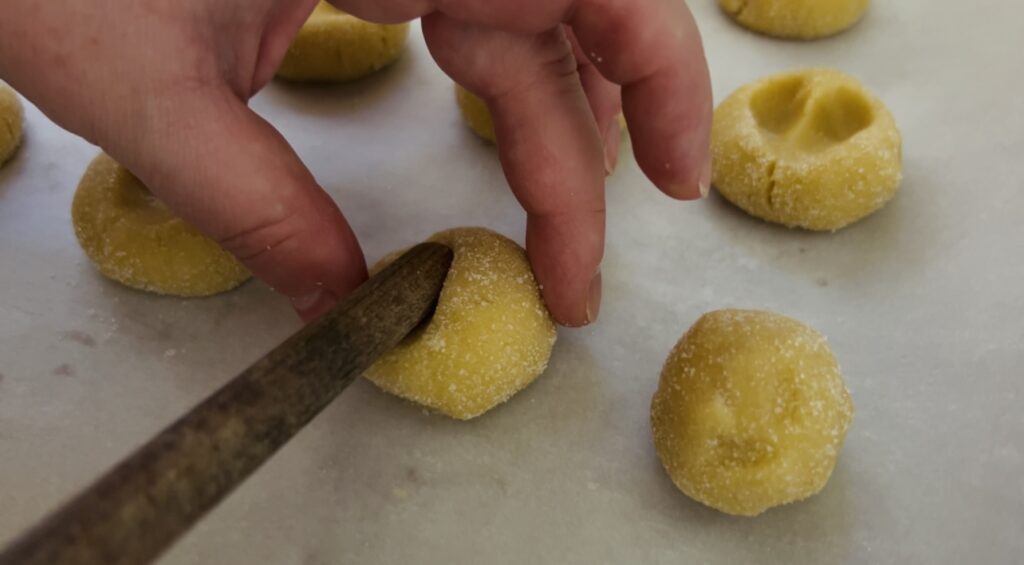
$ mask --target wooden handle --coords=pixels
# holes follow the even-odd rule
[[[419,244],[370,280],[321,320],[301,330],[174,423],[45,520],[13,542],[0,556],[0,565],[82,565],[143,564],[153,560],[314,417],[382,354],[391,349],[432,311],[452,259],[452,250],[438,244]]]

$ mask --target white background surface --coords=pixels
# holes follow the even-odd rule
[[[164,557],[162,563],[730,563],[1011,563],[1024,557],[1024,256],[1024,105],[1019,26],[1024,10],[1011,2],[877,1],[861,25],[838,38],[806,44],[768,40],[734,27],[709,0],[693,0],[712,66],[717,100],[760,75],[800,66],[829,65],[852,73],[887,101],[904,133],[906,181],[898,198],[878,214],[834,236],[789,231],[751,220],[717,198],[690,204],[671,202],[648,184],[629,157],[609,183],[608,248],[604,265],[605,305],[597,327],[561,332],[548,372],[511,402],[474,422],[462,423],[431,415],[359,381]],[[0,176],[0,540],[8,540],[299,327],[284,301],[257,282],[213,299],[187,301],[142,294],[105,281],[93,271],[74,240],[68,208],[78,178],[95,150],[28,108],[28,142]],[[830,337],[858,410],[838,467],[824,493],[804,503],[774,510],[756,519],[730,518],[695,504],[673,488],[656,459],[649,435],[648,406],[662,362],[676,339],[702,312],[723,307],[767,307],[807,321]],[[448,81],[433,65],[416,30],[407,56],[394,68],[354,86],[324,89],[271,85],[253,104],[281,129],[350,217],[370,259],[447,227],[483,224],[521,240],[524,217],[507,191],[493,150],[477,141],[460,123]]]

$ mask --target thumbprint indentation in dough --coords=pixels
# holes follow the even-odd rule
[[[760,127],[772,133],[781,135],[787,132],[796,124],[803,114],[810,94],[810,90],[804,77],[796,75],[784,78],[767,84],[752,95],[750,102],[751,111]]]
[[[870,103],[863,95],[848,87],[842,86],[823,92],[815,93],[804,76],[795,75],[769,82],[752,94],[750,100],[750,110],[757,124],[776,144],[789,146],[792,150],[808,152],[822,151],[849,139],[872,124],[874,118]]]
[[[870,104],[861,93],[855,91],[846,86],[842,86],[823,94],[815,101],[810,123],[813,129],[832,144],[845,141],[870,126],[873,121],[873,114]]]

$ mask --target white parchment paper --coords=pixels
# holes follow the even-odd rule
[[[165,556],[162,564],[491,563],[1012,563],[1024,556],[1024,182],[1024,79],[1020,30],[1024,9],[1014,2],[878,0],[859,27],[834,39],[804,44],[770,40],[745,32],[726,20],[712,0],[693,0],[712,66],[717,99],[758,76],[801,66],[833,66],[859,77],[890,106],[904,134],[905,183],[897,199],[875,216],[833,236],[789,231],[755,221],[715,197],[701,203],[673,203],[651,187],[628,156],[608,183],[608,248],[604,265],[605,303],[598,326],[562,333],[547,373],[510,403],[469,424],[432,416],[359,381]],[[68,214],[73,189],[95,149],[53,125],[29,107],[26,146],[0,176],[0,543],[7,541],[299,327],[286,304],[258,282],[212,299],[187,301],[146,295],[111,284],[95,274],[75,243]],[[656,458],[649,435],[648,406],[664,358],[677,338],[702,312],[723,307],[769,308],[806,321],[829,336],[857,405],[856,417],[834,476],[819,497],[751,519],[729,518],[692,502],[672,487]],[[253,103],[287,137],[350,217],[370,259],[447,227],[482,224],[521,240],[524,217],[505,187],[495,153],[460,124],[449,82],[431,61],[417,30],[408,53],[394,68],[353,86],[329,88],[268,87]]]

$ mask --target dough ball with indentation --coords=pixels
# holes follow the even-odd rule
[[[21,142],[23,131],[23,109],[17,94],[7,85],[0,83],[0,166],[4,165],[15,153]]]
[[[835,359],[824,337],[803,323],[775,313],[752,310],[720,310],[703,315],[678,342],[665,363],[651,409],[651,421],[656,450],[672,481],[689,497],[725,513],[752,517],[770,508],[807,498],[821,491],[831,475],[853,415],[853,406]]]
[[[813,39],[833,35],[854,26],[862,17],[868,8],[870,0],[718,0],[722,9],[743,26],[754,31],[775,37],[795,39]]]
[[[178,217],[152,195],[136,177],[105,154],[100,154],[89,166],[81,180],[73,199],[72,216],[75,233],[82,248],[100,272],[107,277],[130,287],[160,294],[188,297],[206,296],[229,290],[246,281],[251,275],[239,262],[215,243]]]
[[[449,246],[455,254],[432,318],[367,370],[365,376],[385,391],[415,402],[451,417],[464,420],[476,417],[507,400],[538,377],[546,368],[556,337],[555,325],[544,303],[524,251],[518,244],[494,232],[481,228],[458,228],[434,234],[429,240]],[[381,260],[373,270],[379,270],[399,256],[395,253]]]
[[[407,23],[393,25],[377,24],[361,20],[336,8],[324,1],[320,1],[291,44],[277,72],[278,77],[291,81],[336,83],[359,79],[375,72],[395,62],[404,50],[409,30]]]
[[[496,143],[496,135],[491,115],[485,101],[456,83],[455,88],[457,104],[464,120],[471,130],[483,139],[492,143]],[[627,134],[627,126],[623,115],[619,114],[617,118],[623,135]]]
[[[901,137],[892,116],[885,106],[856,80],[835,70],[811,69],[771,76],[740,88],[719,105],[715,112],[712,133],[713,184],[726,199],[753,216],[787,226],[819,231],[837,230],[878,210],[896,194],[901,181]]]

